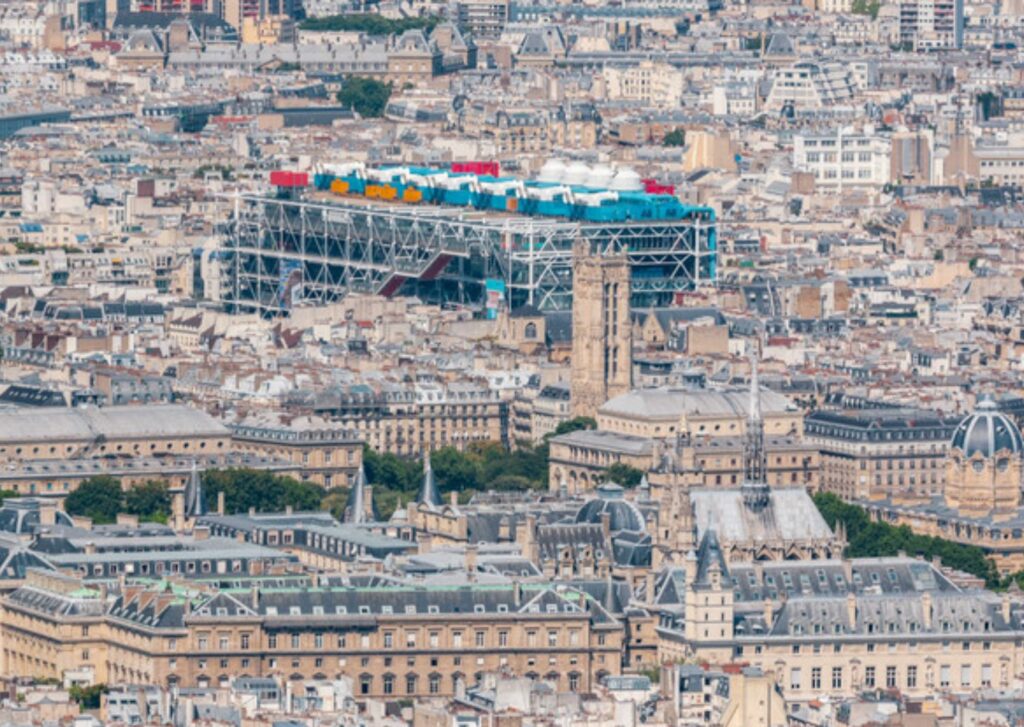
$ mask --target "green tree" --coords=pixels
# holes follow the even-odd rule
[[[502,474],[487,483],[487,488],[497,491],[526,491],[534,489],[539,489],[538,482],[522,476],[513,474]]]
[[[69,494],[64,503],[65,510],[69,515],[90,517],[97,524],[111,523],[115,521],[118,514],[124,510],[124,494],[119,481],[113,477],[102,475],[89,478],[81,482],[77,488]]]
[[[320,509],[329,513],[334,517],[340,521],[343,517],[345,508],[349,496],[349,492],[348,488],[335,488],[322,499],[320,505]]]
[[[170,515],[171,509],[171,495],[166,482],[150,480],[131,488],[124,493],[124,512],[137,516],[143,521],[159,522],[166,523]]]
[[[557,425],[551,436],[557,436],[575,431],[590,429],[596,429],[597,425],[595,418],[583,416],[570,419]]]
[[[403,507],[413,500],[412,494],[397,491],[387,490],[378,491],[374,489],[374,500],[381,518],[385,520],[389,519],[398,508]]]
[[[370,78],[354,76],[345,80],[337,97],[339,102],[346,108],[350,108],[364,118],[374,118],[382,116],[392,91],[392,84],[383,82]]]
[[[479,459],[468,454],[460,452],[453,447],[444,447],[432,453],[431,462],[438,486],[442,492],[473,490],[480,489],[481,481]]]
[[[662,141],[663,146],[670,147],[680,147],[685,146],[685,130],[679,127],[678,127],[665,134]]]
[[[644,475],[643,471],[634,467],[620,463],[614,463],[605,470],[602,481],[615,483],[627,488],[637,487]]]
[[[379,454],[368,446],[364,446],[363,455],[363,464],[368,482],[388,489],[409,492],[413,492],[418,489],[422,476],[422,462],[418,459],[414,460],[401,458],[391,453]]]
[[[980,547],[958,543],[940,538],[915,534],[907,525],[895,526],[888,523],[872,521],[867,512],[861,507],[846,503],[832,493],[816,493],[814,501],[826,522],[834,528],[838,522],[843,522],[847,531],[848,545],[846,553],[847,557],[873,557],[894,556],[903,551],[911,555],[920,555],[926,558],[938,556],[944,565],[976,576],[985,580],[988,587],[998,587],[1006,583],[1000,577],[994,564]]]
[[[252,508],[259,512],[279,512],[290,506],[299,510],[318,510],[324,496],[324,489],[312,483],[298,481],[293,478],[277,475],[267,471],[245,468],[210,469],[203,473],[203,484],[207,497],[216,499],[218,492],[225,492],[225,510],[230,513],[246,512]]]
[[[305,19],[298,25],[302,30],[326,32],[348,31],[365,33],[369,35],[390,35],[412,29],[423,29],[428,33],[440,22],[440,18],[436,15],[394,19],[375,14],[364,13],[360,14],[353,13]]]
[[[853,0],[851,11],[853,14],[866,15],[870,16],[873,20],[876,19],[880,9],[880,4],[879,0]]]
[[[81,710],[96,710],[100,708],[102,696],[108,693],[109,690],[105,684],[95,684],[87,686],[82,686],[75,684],[70,687],[68,691],[70,699],[78,704]]]

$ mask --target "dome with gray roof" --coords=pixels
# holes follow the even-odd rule
[[[975,411],[960,423],[954,433],[951,442],[951,447],[960,451],[967,457],[972,457],[976,454],[980,454],[984,457],[991,457],[1004,450],[1019,456],[1024,450],[1024,440],[1018,427],[1011,419],[998,410],[994,401],[990,397],[979,401]]]
[[[603,514],[608,513],[610,521],[610,529],[612,533],[628,532],[641,533],[645,532],[645,521],[637,506],[623,498],[623,488],[613,484],[604,484],[598,487],[598,497],[586,503],[578,512],[575,519],[575,523],[586,523],[597,524],[601,523]]]

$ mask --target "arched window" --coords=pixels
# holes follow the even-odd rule
[[[525,326],[524,337],[529,340],[536,339],[537,335],[537,327],[535,323],[531,322]]]

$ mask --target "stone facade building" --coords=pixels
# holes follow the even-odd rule
[[[632,328],[630,318],[630,264],[625,254],[595,253],[582,237],[573,247],[573,347],[571,377],[572,416],[595,416],[598,410],[607,400],[628,392],[631,386],[632,368]]]

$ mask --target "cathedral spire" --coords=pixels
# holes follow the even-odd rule
[[[767,458],[765,448],[764,426],[761,410],[760,391],[757,356],[755,352],[751,357],[750,402],[743,453],[744,467],[743,496],[745,504],[751,509],[760,510],[768,504],[770,494],[767,482]]]
[[[438,491],[434,474],[432,470],[431,461],[431,455],[428,450],[424,456],[424,466],[423,477],[420,490],[417,496],[416,502],[420,505],[429,508],[436,508],[442,505],[441,498]]]
[[[345,512],[345,522],[352,524],[361,524],[367,522],[367,505],[366,500],[367,480],[364,468],[361,464],[360,466],[350,494]]]
[[[185,515],[189,518],[195,518],[204,514],[204,497],[202,489],[202,479],[198,469],[197,461],[193,459],[189,479],[185,491]]]

